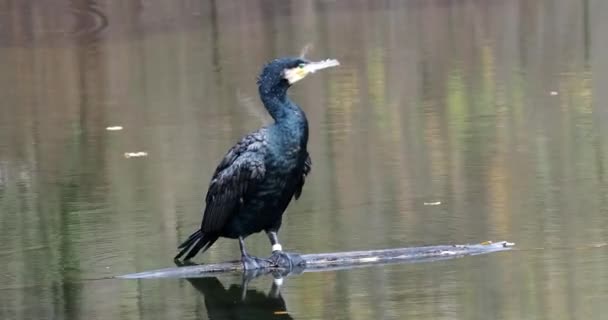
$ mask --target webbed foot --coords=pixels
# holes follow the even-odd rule
[[[296,253],[292,253],[281,251],[273,251],[272,255],[268,259],[269,263],[274,266],[284,269],[288,270],[292,270],[299,267],[304,267],[306,263],[304,259],[300,255]]]
[[[242,261],[244,270],[251,270],[260,269],[264,267],[265,265],[265,261],[256,257],[248,255],[242,255],[241,260]]]

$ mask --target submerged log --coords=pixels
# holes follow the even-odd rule
[[[484,243],[464,245],[445,245],[361,251],[342,252],[311,254],[304,254],[300,256],[305,264],[294,268],[273,264],[269,261],[263,261],[261,272],[270,273],[276,271],[286,271],[286,273],[315,272],[344,269],[386,264],[424,262],[449,259],[473,255],[483,254],[500,251],[510,250],[515,244],[506,241],[494,242],[489,241]],[[243,272],[243,266],[240,260],[213,264],[190,265],[122,275],[116,278],[129,279],[166,278],[190,278],[215,276],[228,273]]]

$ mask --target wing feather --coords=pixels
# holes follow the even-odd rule
[[[294,198],[297,200],[300,197],[303,187],[305,183],[306,176],[310,173],[312,166],[312,161],[309,154],[307,152],[307,157],[304,164],[302,173],[300,177],[300,180],[297,186],[294,194]]]
[[[264,162],[264,131],[258,131],[245,137],[228,152],[217,168],[212,179],[205,199],[206,203],[201,228],[203,232],[213,233],[220,232],[224,227],[229,219],[236,214],[246,200],[248,194],[264,177],[266,172]]]

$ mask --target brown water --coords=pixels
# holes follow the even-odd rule
[[[608,311],[608,203],[608,41],[608,2],[601,0],[420,1],[143,1],[6,1],[0,4],[0,319],[267,319],[271,317],[305,319],[603,319]],[[292,98],[307,112],[311,129],[309,146],[314,168],[300,201],[290,205],[280,234],[285,247],[296,252],[317,252],[506,240],[518,243],[515,251],[444,261],[300,275],[288,278],[279,292],[271,292],[271,277],[254,279],[243,302],[239,277],[196,280],[115,280],[111,276],[171,266],[176,245],[197,227],[209,177],[222,155],[240,136],[270,121],[258,100],[255,78],[262,64],[276,56],[297,55],[308,42],[314,45],[310,58],[338,58],[343,66],[310,77],[290,90]],[[216,262],[239,257],[236,241],[222,240],[197,261]],[[248,244],[254,254],[265,255],[270,251],[265,235],[248,237]],[[125,158],[125,152],[146,152],[148,156]],[[123,131],[106,131],[106,127],[120,125]]]

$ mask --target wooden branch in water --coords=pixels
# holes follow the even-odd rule
[[[316,272],[341,269],[347,269],[366,266],[399,263],[427,262],[432,261],[456,258],[471,255],[477,255],[500,251],[510,250],[514,244],[505,241],[495,242],[488,241],[480,244],[460,245],[445,245],[377,250],[308,254],[300,255],[306,264],[293,272]],[[228,273],[243,272],[243,265],[239,260],[221,263],[183,266],[123,275],[116,278],[131,279],[156,278],[185,278],[215,276]],[[270,272],[285,270],[284,266],[273,265],[269,262],[264,261],[262,271]]]

